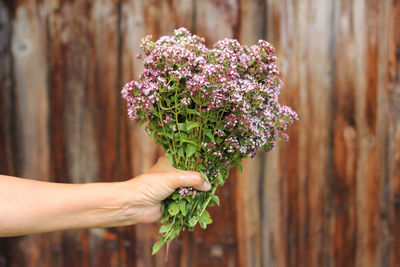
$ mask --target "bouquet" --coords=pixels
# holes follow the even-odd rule
[[[153,245],[153,255],[165,244],[169,244],[183,230],[193,231],[197,224],[204,228],[213,221],[205,208],[215,204],[219,205],[219,199],[215,194],[217,187],[223,185],[228,176],[229,168],[234,165],[241,171],[240,163],[243,158],[254,157],[260,149],[269,151],[281,140],[287,140],[288,136],[284,132],[288,125],[299,119],[291,108],[278,104],[278,98],[283,84],[278,76],[279,71],[275,63],[276,59],[274,46],[261,39],[256,46],[242,46],[237,40],[225,39],[219,41],[211,48],[206,48],[204,38],[192,34],[183,27],[174,31],[174,36],[164,36],[154,42],[149,35],[142,39],[141,49],[145,55],[138,54],[137,58],[143,58],[144,68],[139,81],[131,81],[122,88],[122,97],[127,101],[129,117],[145,127],[146,131],[156,143],[164,148],[167,158],[175,168],[200,172],[206,181],[212,185],[212,189],[206,192],[198,192],[192,188],[180,188],[162,202],[162,225],[159,231],[161,239]]]

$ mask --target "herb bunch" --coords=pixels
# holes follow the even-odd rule
[[[178,236],[181,230],[193,231],[196,224],[204,228],[213,221],[205,208],[215,204],[219,205],[219,200],[215,193],[217,187],[223,184],[228,176],[229,168],[234,165],[241,171],[240,163],[243,158],[254,157],[260,149],[269,151],[281,140],[287,140],[288,136],[284,132],[288,125],[299,119],[291,108],[279,104],[278,99],[282,86],[278,68],[275,64],[276,59],[274,46],[261,39],[256,46],[242,46],[237,40],[225,39],[219,41],[211,48],[205,47],[205,39],[193,34],[184,28],[180,28],[171,36],[164,36],[154,42],[150,36],[143,38],[141,48],[144,53],[144,68],[139,81],[131,81],[122,88],[122,96],[127,101],[129,117],[142,125],[159,146],[163,147],[170,162],[175,168],[200,172],[206,181],[212,185],[212,190],[205,192],[198,192],[192,188],[180,188],[162,202],[162,225],[160,229],[160,240],[153,245],[153,255],[163,246]],[[142,54],[138,54],[137,58],[143,58]]]

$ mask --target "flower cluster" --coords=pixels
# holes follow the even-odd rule
[[[254,157],[260,149],[271,150],[278,141],[289,139],[284,132],[289,124],[299,119],[291,108],[279,104],[278,99],[283,84],[279,77],[279,70],[275,63],[276,59],[274,46],[261,39],[256,46],[242,46],[237,40],[225,39],[219,41],[211,48],[206,48],[204,39],[191,33],[183,28],[174,31],[174,36],[163,36],[154,43],[149,36],[143,38],[141,48],[146,56],[143,60],[144,68],[139,81],[131,81],[122,88],[122,95],[128,104],[128,113],[130,118],[144,125],[156,143],[163,146],[172,165],[179,169],[200,171],[213,187],[211,192],[198,192],[193,195],[192,190],[181,188],[163,203],[163,221],[167,227],[159,230],[164,235],[154,251],[175,237],[183,229],[192,230],[197,222],[204,228],[211,220],[205,209],[208,205],[219,202],[214,194],[216,187],[224,182],[228,174],[229,167],[234,164],[240,167],[241,158]],[[137,58],[143,58],[140,53]]]

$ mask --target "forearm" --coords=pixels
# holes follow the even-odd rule
[[[98,227],[108,227],[135,223],[135,215],[133,210],[130,206],[124,207],[124,195],[123,193],[126,189],[126,184],[117,182],[111,183],[71,184],[50,183],[0,175],[0,236],[12,236],[26,234],[72,229]]]

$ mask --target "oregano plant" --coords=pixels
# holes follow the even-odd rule
[[[212,189],[206,192],[199,192],[192,188],[179,188],[169,197],[162,202],[162,215],[159,241],[154,244],[152,253],[155,254],[164,244],[168,244],[183,230],[193,231],[196,225],[205,228],[213,222],[206,208],[215,204],[219,205],[219,198],[215,194],[217,187],[223,185],[228,176],[229,168],[235,165],[241,171],[240,163],[243,158],[254,157],[260,149],[270,151],[279,141],[289,139],[285,132],[287,126],[298,119],[297,114],[291,108],[279,104],[278,99],[282,86],[278,68],[275,64],[276,59],[274,46],[261,39],[257,45],[249,46],[241,45],[237,40],[225,39],[219,41],[211,48],[206,48],[204,39],[191,33],[184,28],[180,28],[171,36],[164,36],[153,42],[150,36],[143,38],[141,46],[143,53],[136,57],[143,59],[144,69],[138,81],[130,81],[122,88],[122,96],[127,101],[129,117],[145,127],[146,131],[157,144],[163,147],[170,163],[177,169],[197,171],[212,185]]]

